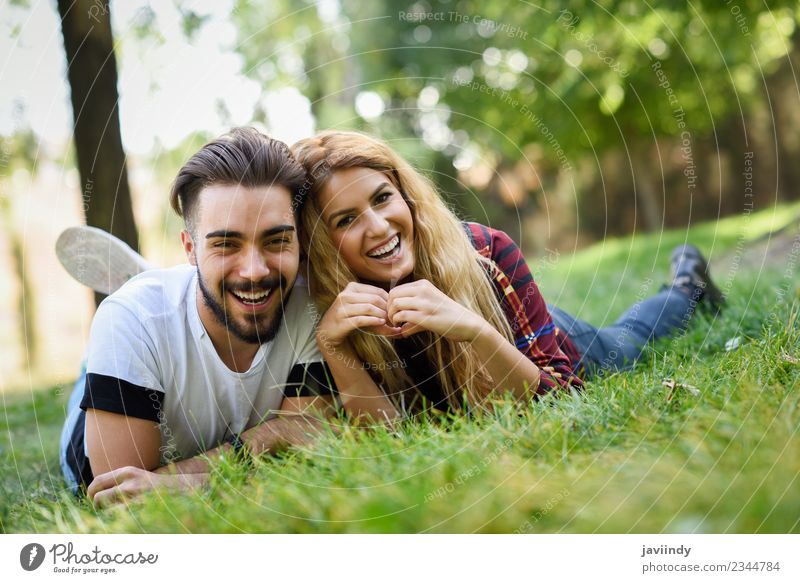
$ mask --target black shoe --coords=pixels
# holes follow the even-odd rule
[[[696,300],[705,302],[718,309],[725,303],[725,297],[719,289],[713,282],[709,274],[707,261],[698,248],[690,244],[677,246],[672,252],[671,257],[673,280],[672,287],[701,291],[700,296]]]

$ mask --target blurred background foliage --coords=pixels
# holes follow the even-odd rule
[[[515,221],[543,214],[550,243],[561,247],[640,229],[651,230],[742,211],[745,203],[742,174],[746,154],[753,152],[756,204],[796,197],[800,183],[797,165],[788,162],[800,155],[796,133],[782,130],[799,126],[800,104],[795,66],[798,62],[797,4],[793,2],[661,2],[609,1],[479,2],[470,0],[408,3],[342,1],[337,10],[321,8],[320,3],[272,2],[267,9],[239,1],[233,14],[248,75],[265,85],[293,83],[310,99],[318,127],[354,127],[395,139],[409,137],[407,150],[467,214],[512,228]]]
[[[308,99],[315,129],[350,128],[376,133],[390,140],[433,178],[463,213],[505,224],[536,214],[546,214],[549,235],[560,246],[643,229],[647,230],[743,211],[742,171],[745,156],[752,152],[757,203],[797,197],[800,167],[790,162],[800,156],[800,137],[788,128],[798,128],[800,109],[797,75],[800,8],[792,1],[727,0],[684,2],[589,1],[489,2],[446,0],[422,2],[323,0],[234,1],[227,15],[237,34],[229,50],[241,57],[241,74],[257,83],[263,94],[292,88]],[[169,40],[154,8],[144,2],[117,34],[116,52],[153,47]],[[37,137],[24,124],[2,139],[6,158],[35,170]],[[190,44],[212,19],[206,2],[175,2],[181,33]],[[158,148],[145,158],[166,184],[184,157],[186,147]],[[269,108],[269,100],[258,99],[249,119],[270,131],[271,119],[284,115]],[[215,135],[198,119],[197,135],[186,138],[193,145]],[[95,0],[86,6],[114,11],[116,3]],[[221,100],[217,112],[222,122],[234,123]],[[31,2],[16,0],[13,4],[24,10]]]
[[[383,136],[432,179],[460,215],[507,230],[532,260],[549,250],[568,251],[611,236],[676,227],[797,199],[800,188],[800,87],[796,81],[800,60],[799,8],[795,1],[725,0],[650,0],[493,1],[461,0],[392,1],[320,0],[125,2],[102,0],[64,2],[15,0],[0,5],[0,21],[11,41],[7,63],[12,63],[33,21],[52,19],[54,36],[41,38],[61,54],[61,73],[29,72],[37,84],[60,83],[74,99],[79,93],[61,43],[70,35],[62,16],[69,11],[91,21],[91,32],[104,28],[112,50],[84,43],[81,50],[99,52],[104,67],[116,57],[120,90],[97,93],[109,109],[82,108],[81,115],[104,129],[118,123],[116,109],[121,110],[123,156],[107,161],[114,186],[86,192],[94,177],[76,171],[79,162],[109,149],[80,142],[77,130],[60,142],[37,122],[24,98],[3,99],[6,120],[0,127],[0,208],[8,244],[0,247],[17,276],[16,298],[23,288],[43,289],[41,282],[23,282],[38,237],[31,237],[27,200],[44,168],[57,168],[60,178],[43,190],[71,199],[79,212],[64,212],[44,194],[40,202],[52,211],[43,245],[50,256],[56,233],[71,222],[107,224],[97,217],[112,212],[127,195],[128,165],[135,218],[145,254],[166,264],[180,259],[175,235],[180,226],[166,206],[168,187],[181,163],[205,141],[231,125],[252,124],[288,141],[328,128],[355,129]],[[168,123],[200,97],[213,98],[213,111],[195,115],[192,128],[171,141],[156,137],[149,147],[130,148],[134,127]],[[182,96],[126,121],[125,113],[180,73],[186,75]],[[199,48],[209,37],[221,39],[202,68],[184,66],[177,45]],[[234,59],[236,84],[216,71],[217,57]],[[7,66],[1,82],[8,88],[30,82],[27,71],[10,78]],[[35,322],[33,295],[21,310]],[[102,198],[116,203],[96,212]]]

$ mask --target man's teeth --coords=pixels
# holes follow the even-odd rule
[[[399,235],[396,235],[390,242],[383,246],[375,250],[368,253],[367,255],[371,257],[376,257],[380,256],[385,255],[394,250],[399,244]]]
[[[238,290],[231,292],[238,298],[243,301],[250,303],[259,303],[264,300],[268,297],[272,290],[262,291],[263,292],[254,293]]]

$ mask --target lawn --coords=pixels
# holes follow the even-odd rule
[[[522,405],[498,403],[495,412],[466,419],[414,419],[395,431],[346,429],[341,436],[327,436],[311,448],[256,462],[251,469],[223,459],[215,466],[211,486],[194,494],[156,494],[132,504],[100,512],[66,494],[60,475],[56,448],[69,387],[52,387],[4,398],[0,429],[0,530],[7,532],[306,532],[604,532],[783,533],[800,531],[800,339],[797,267],[800,251],[759,262],[746,255],[769,239],[766,234],[797,222],[800,206],[791,205],[675,231],[607,241],[569,256],[553,257],[531,266],[548,300],[595,323],[612,321],[635,298],[655,292],[668,277],[670,248],[690,240],[714,256],[717,280],[730,297],[726,310],[718,315],[700,314],[684,336],[653,346],[636,369],[589,382],[584,393]],[[737,339],[738,347],[725,350],[730,339]]]

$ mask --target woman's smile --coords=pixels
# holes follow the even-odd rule
[[[367,256],[372,259],[384,262],[391,262],[398,258],[402,251],[400,235],[397,233],[386,242],[378,246],[367,252]]]

